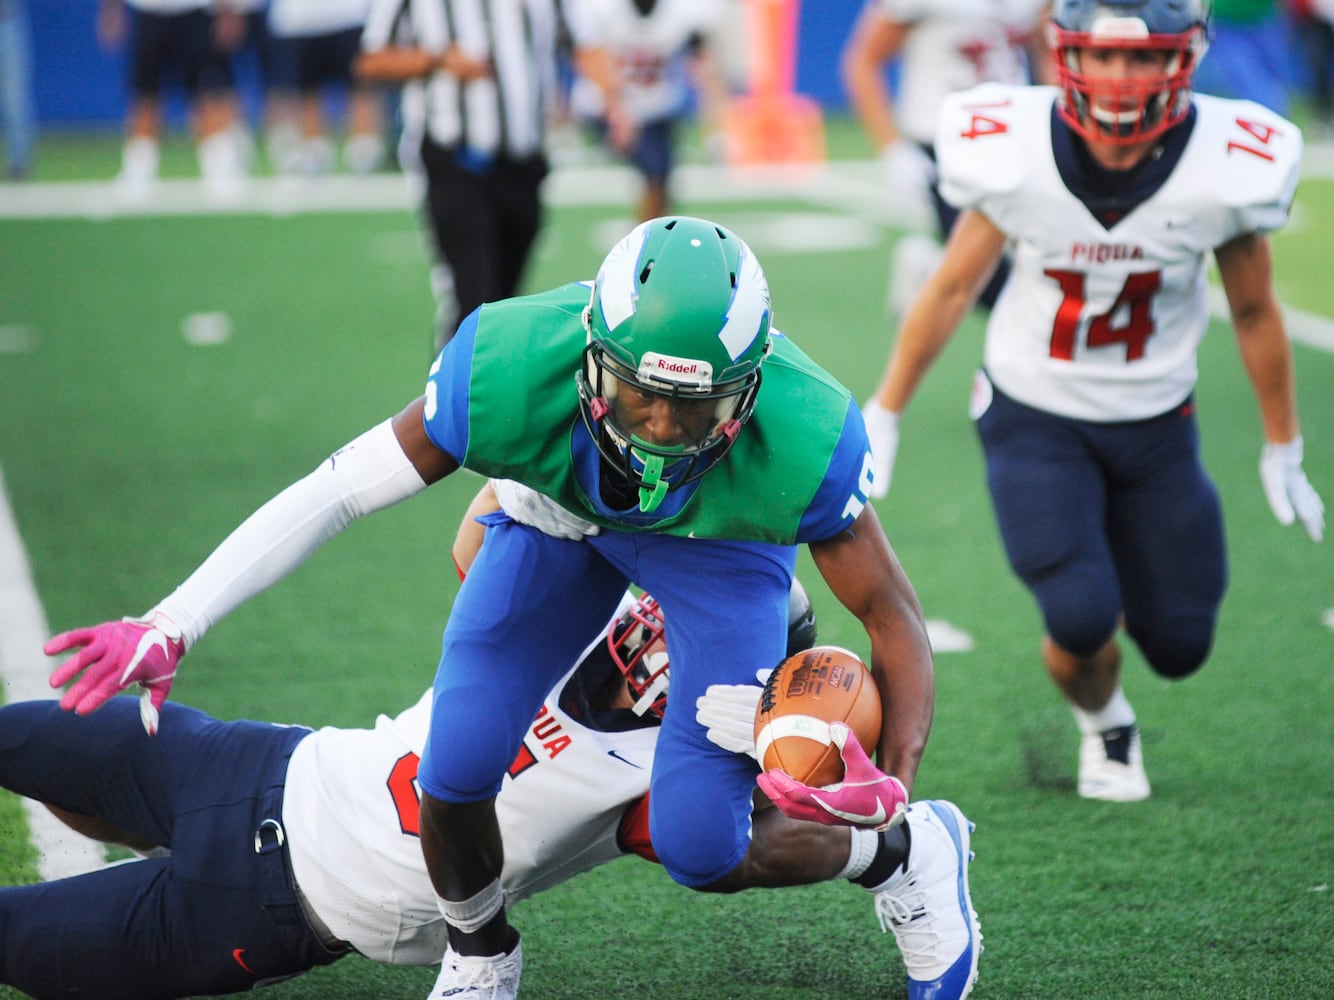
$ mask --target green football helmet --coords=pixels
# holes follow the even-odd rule
[[[702,219],[676,215],[642,222],[609,253],[600,266],[584,318],[588,342],[577,381],[583,419],[605,460],[638,494],[640,511],[651,512],[659,506],[669,490],[698,479],[725,455],[751,413],[761,379],[761,364],[770,349],[771,304],[766,278],[750,248],[731,231]]]

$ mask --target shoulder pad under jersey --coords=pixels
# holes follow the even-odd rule
[[[1195,95],[1198,118],[1190,144],[1206,157],[1207,169],[1201,169],[1216,199],[1238,213],[1239,232],[1275,230],[1285,224],[1299,178],[1303,144],[1301,131],[1295,124],[1256,102]]]
[[[1027,161],[1035,149],[1050,148],[1050,113],[1056,92],[1054,88],[1017,86],[990,83],[948,95],[939,114],[935,143],[940,191],[945,200],[960,208],[977,208],[990,196],[1012,192],[1022,184],[1027,171]]]

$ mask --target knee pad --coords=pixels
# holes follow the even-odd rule
[[[1088,588],[1070,587],[1067,580],[1059,580],[1052,586],[1037,585],[1034,589],[1042,614],[1047,633],[1060,647],[1077,656],[1091,656],[1104,646],[1117,629],[1119,618],[1119,609],[1114,602],[1102,599]]]
[[[1132,637],[1151,668],[1157,675],[1172,680],[1184,679],[1194,673],[1203,665],[1211,650],[1213,637],[1213,620],[1198,620],[1193,622],[1177,622],[1151,635],[1140,636],[1132,633]]]
[[[689,823],[674,822],[670,819],[655,821],[650,817],[650,832],[654,850],[667,873],[677,883],[690,888],[703,889],[725,876],[741,862],[748,844],[736,841],[731,822],[710,823],[709,817],[696,817]],[[690,828],[697,830],[697,835],[691,835]]]

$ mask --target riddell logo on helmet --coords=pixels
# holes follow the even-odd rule
[[[647,352],[639,364],[638,376],[642,379],[653,381],[666,381],[694,386],[707,390],[712,385],[712,368],[709,363],[701,360],[662,355],[654,352]]]
[[[685,362],[673,361],[665,359],[659,359],[657,363],[658,370],[681,374],[695,374],[698,370],[698,364],[694,362]]]

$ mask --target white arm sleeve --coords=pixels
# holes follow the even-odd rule
[[[179,626],[187,649],[193,645],[209,628],[250,597],[266,589],[303,563],[316,549],[358,517],[387,507],[427,488],[399,444],[388,419],[335,452],[311,474],[293,484],[265,504],[233,531],[180,587],[148,613],[162,612]]]

